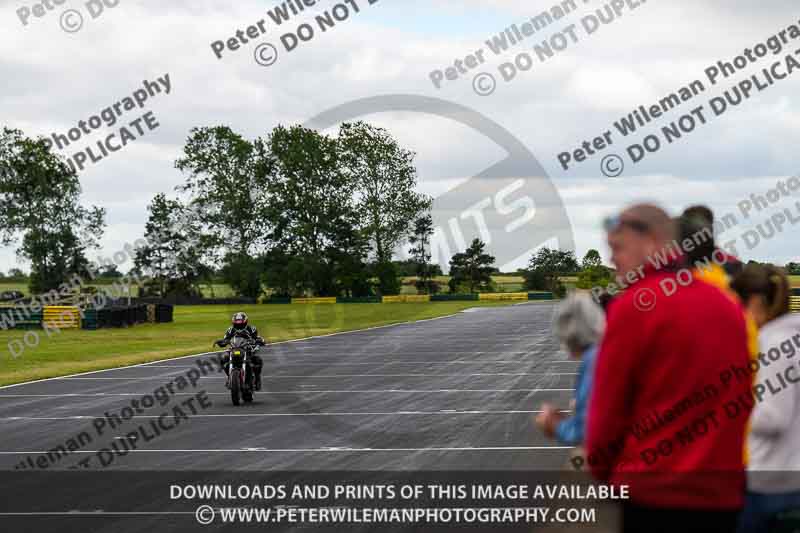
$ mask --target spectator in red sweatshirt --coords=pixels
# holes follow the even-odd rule
[[[628,288],[609,309],[606,329],[597,358],[587,426],[586,459],[594,476],[604,482],[629,485],[630,499],[623,508],[623,531],[628,532],[735,531],[738,513],[743,503],[744,476],[743,451],[749,407],[736,403],[740,410],[733,416],[727,416],[724,403],[751,398],[746,325],[741,305],[714,286],[687,276],[688,270],[675,267],[681,251],[668,249],[675,236],[675,224],[663,210],[653,205],[637,205],[605,223],[618,279],[624,279]],[[734,379],[731,366],[742,370]]]

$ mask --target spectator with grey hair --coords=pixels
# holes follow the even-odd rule
[[[588,293],[573,293],[562,302],[557,311],[554,326],[555,332],[562,346],[573,358],[581,360],[576,383],[576,396],[574,402],[574,414],[570,417],[565,417],[554,405],[542,404],[541,412],[536,419],[536,423],[543,433],[565,445],[579,446],[583,443],[585,433],[587,406],[590,396],[594,363],[598,343],[602,336],[605,325],[605,318],[603,310]]]

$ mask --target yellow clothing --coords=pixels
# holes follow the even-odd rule
[[[714,263],[693,269],[694,278],[709,284],[714,285],[737,302],[742,303],[737,295],[730,287],[730,281],[729,277],[722,267]],[[751,361],[758,361],[759,352],[758,327],[754,319],[748,311],[744,310],[747,331],[748,353],[749,351]],[[744,464],[748,465],[748,459],[747,440],[745,440],[744,459]],[[753,381],[755,381],[755,374],[753,374]],[[749,433],[749,422],[747,432]]]

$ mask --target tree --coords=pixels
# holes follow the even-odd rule
[[[269,196],[273,162],[262,140],[250,142],[227,127],[219,127],[193,129],[184,149],[184,156],[176,161],[176,168],[188,174],[185,183],[177,189],[190,195],[188,214],[198,222],[208,249],[220,250],[212,262],[223,261],[223,278],[241,294],[252,296],[254,292],[260,294],[260,285],[256,291],[253,280],[260,278],[261,272],[253,271],[261,261],[256,257],[270,245],[271,219]]]
[[[333,277],[336,270],[334,263],[342,259],[341,254],[331,254],[332,248],[346,249],[356,254],[364,253],[360,246],[352,246],[347,242],[353,240],[358,220],[353,205],[354,185],[342,168],[336,140],[313,130],[299,126],[286,127],[278,126],[271,133],[265,144],[274,159],[274,174],[271,186],[271,212],[274,217],[274,236],[276,244],[286,258],[283,262],[285,270],[277,272],[271,269],[284,285],[303,292],[309,291],[317,295],[328,295],[337,290]]]
[[[430,265],[431,253],[429,249],[430,239],[434,232],[432,218],[430,214],[415,219],[413,230],[408,242],[413,245],[409,252],[416,264],[416,275],[418,279],[416,283],[416,287],[419,292],[423,294],[433,294],[438,292],[438,284],[431,279],[436,274]]]
[[[188,208],[177,200],[170,200],[162,193],[155,196],[148,207],[149,217],[145,227],[145,235],[146,245],[137,249],[134,263],[136,271],[144,274],[153,279],[149,287],[161,297],[171,294],[190,295],[198,295],[197,283],[202,269],[200,257],[204,246],[198,224],[188,212]]]
[[[582,268],[586,269],[594,267],[602,266],[602,259],[599,252],[595,249],[589,249],[585,255],[582,261]]]
[[[493,266],[496,258],[484,252],[485,244],[480,239],[475,238],[465,252],[455,254],[450,261],[450,279],[449,284],[451,292],[457,292],[461,286],[465,286],[470,293],[480,290],[490,290],[492,283],[491,274],[497,270]]]
[[[785,269],[788,275],[800,275],[800,263],[792,262],[790,262],[786,264]]]
[[[592,266],[585,268],[580,272],[576,283],[576,287],[582,289],[605,288],[612,282],[613,278],[612,270],[602,265],[597,266]]]
[[[577,272],[579,267],[573,251],[554,250],[547,247],[542,247],[531,258],[527,268],[524,272],[525,281],[524,288],[528,290],[547,290],[561,297],[567,291],[558,277]]]
[[[114,263],[104,266],[98,269],[99,273],[99,278],[108,279],[115,279],[123,277],[123,274],[118,270],[118,266]]]
[[[103,234],[105,211],[97,206],[85,207],[80,204],[81,188],[78,176],[62,159],[52,153],[44,139],[33,140],[25,137],[21,131],[5,128],[0,136],[0,197],[0,242],[7,246],[22,238],[17,254],[31,263],[29,285],[31,292],[44,292],[56,289],[73,276],[93,275],[85,252],[90,249],[96,249]]]
[[[262,141],[247,141],[227,127],[221,126],[210,128],[194,128],[184,148],[184,156],[176,161],[176,168],[189,174],[179,190],[190,194],[190,206],[220,245],[236,253],[246,255],[262,243],[266,232],[266,216],[271,162]]]
[[[223,280],[227,283],[236,294],[247,297],[256,298],[262,294],[262,277],[265,269],[263,256],[244,255],[234,252],[230,252],[224,257],[221,272]]]
[[[17,268],[11,268],[8,274],[8,278],[19,280],[19,279],[23,279],[27,278],[27,276],[21,269]]]
[[[373,245],[381,287],[394,287],[398,282],[395,269],[385,265],[391,262],[394,250],[408,234],[412,221],[431,206],[431,198],[416,192],[417,181],[416,170],[413,163],[414,153],[402,148],[387,130],[360,121],[355,123],[345,123],[341,125],[338,137],[341,163],[348,180],[354,185],[356,197],[355,209],[363,223],[363,229]],[[389,280],[379,276],[395,276]]]
[[[576,287],[582,289],[591,289],[597,287],[606,287],[613,279],[612,270],[602,264],[602,260],[598,251],[590,248],[587,252],[582,261],[582,268],[578,276]]]

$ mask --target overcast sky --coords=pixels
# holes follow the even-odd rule
[[[368,114],[358,117],[389,129],[403,145],[415,151],[421,190],[439,196],[464,239],[482,235],[477,218],[463,214],[486,198],[490,250],[506,265],[517,265],[551,233],[557,244],[570,245],[562,230],[567,220],[578,256],[595,247],[607,258],[601,219],[636,201],[656,201],[676,215],[689,204],[701,202],[743,220],[736,205],[752,193],[763,194],[781,179],[800,174],[797,144],[800,133],[800,111],[797,101],[800,71],[750,99],[634,165],[624,149],[661,128],[730,87],[800,48],[800,39],[792,41],[780,55],[771,55],[712,88],[703,71],[720,60],[729,60],[800,20],[796,0],[651,0],[588,36],[580,21],[605,2],[578,0],[579,9],[498,56],[484,42],[512,24],[521,24],[557,3],[553,0],[377,0],[353,0],[361,11],[322,33],[313,18],[340,3],[326,0],[277,27],[267,13],[278,1],[122,0],[94,18],[85,1],[67,0],[39,19],[31,12],[24,26],[19,15],[33,2],[0,0],[2,97],[0,101],[0,123],[34,136],[62,133],[134,93],[144,82],[169,74],[172,93],[156,95],[140,109],[125,112],[117,125],[86,136],[61,153],[69,155],[98,141],[150,110],[160,126],[80,173],[86,203],[104,206],[109,214],[103,252],[109,254],[142,235],[148,201],[160,191],[171,194],[184,177],[173,166],[192,127],[225,124],[250,138],[265,135],[277,124],[304,123],[322,113],[358,99],[399,94],[447,101],[417,110],[412,97],[410,110],[393,111],[389,98],[354,108]],[[695,80],[703,80],[708,91],[625,139],[614,130],[613,123],[640,105],[650,105]],[[797,227],[789,227],[741,256],[782,263],[800,260]],[[565,172],[558,163],[558,153],[572,150],[610,129],[614,145]],[[482,49],[486,63],[436,89],[428,75]],[[537,60],[532,46],[572,25],[579,40],[543,63]],[[266,33],[217,59],[210,43],[227,39],[263,18]],[[534,55],[533,67],[505,83],[497,68],[523,51]],[[511,148],[491,135],[495,127],[505,132],[534,156],[499,168]],[[315,27],[315,37],[287,53],[280,37],[305,22]],[[732,238],[800,199],[797,194],[728,231]],[[620,178],[607,178],[600,171],[602,157],[619,153],[627,167]],[[493,94],[481,97],[473,89],[473,77],[482,72],[493,74],[498,84]],[[273,43],[279,54],[273,66],[260,66],[253,57],[261,42]],[[13,248],[0,251],[0,271],[18,266]],[[81,30],[69,34],[60,27],[74,28],[79,20],[68,9],[78,10],[84,20]],[[458,248],[458,237],[449,229],[451,248]],[[458,118],[447,112],[459,108]]]

